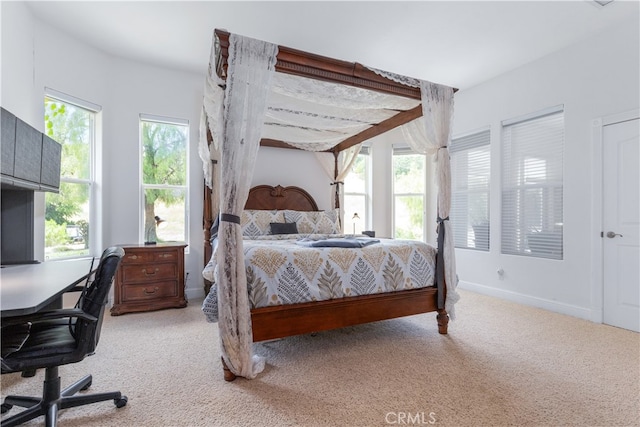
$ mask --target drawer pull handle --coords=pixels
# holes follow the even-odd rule
[[[163,258],[167,258],[172,257],[172,254],[168,253],[163,253],[158,255],[160,256],[158,257]]]
[[[148,295],[153,294],[159,290],[159,288],[158,287],[154,287],[152,291],[147,290],[147,287],[146,289],[145,287],[143,292]]]
[[[138,256],[136,255],[131,255],[129,256],[128,257],[128,258],[134,260],[138,259]]]
[[[148,276],[155,275],[159,270],[159,268],[155,268],[153,272],[147,272],[146,268],[143,268],[141,272]]]

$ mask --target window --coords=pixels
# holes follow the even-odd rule
[[[46,134],[62,145],[60,189],[59,193],[45,193],[45,259],[65,258],[90,255],[92,209],[94,205],[92,188],[94,183],[93,154],[95,150],[96,128],[96,117],[101,107],[47,89],[44,101],[44,117]]]
[[[188,203],[187,171],[188,121],[175,119],[163,118],[147,115],[140,115],[140,121],[142,192],[142,210],[141,227],[143,241],[147,243],[169,241],[187,241],[188,217],[187,207]]]
[[[502,253],[559,259],[563,259],[563,163],[564,141],[564,118],[563,107],[559,106],[530,116],[503,122],[502,155],[503,172],[502,179]]]
[[[414,152],[405,147],[393,147],[393,181],[394,203],[394,237],[400,239],[424,240],[425,192],[426,183],[425,166],[425,156]]]
[[[354,162],[352,169],[345,179],[344,184],[344,217],[343,221],[345,233],[359,233],[367,228],[370,223],[369,207],[370,205],[370,158],[369,147],[362,147],[359,154]],[[354,214],[358,214],[358,217],[354,218]]]
[[[486,130],[452,140],[450,151],[451,161],[451,204],[450,217],[454,234],[455,248],[470,248],[489,251],[489,196],[490,174],[490,131]]]

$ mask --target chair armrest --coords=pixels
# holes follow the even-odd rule
[[[77,308],[71,309],[61,309],[39,312],[27,315],[11,317],[2,319],[2,326],[25,323],[59,319],[66,318],[78,318],[94,322],[98,320],[96,317],[92,316]]]

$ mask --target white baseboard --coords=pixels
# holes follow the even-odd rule
[[[598,317],[593,314],[591,309],[549,300],[491,287],[479,284],[460,280],[458,284],[458,288],[506,300],[525,305],[543,309],[554,312],[592,321]]]

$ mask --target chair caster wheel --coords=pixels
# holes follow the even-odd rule
[[[89,381],[89,382],[79,390],[84,391],[90,388],[92,384],[92,381]]]
[[[21,376],[24,378],[28,378],[33,377],[36,375],[37,369],[31,369],[23,371],[22,370]]]
[[[12,409],[13,405],[5,403],[2,403],[1,406],[1,413],[3,414],[7,412],[11,409]]]
[[[119,399],[114,399],[114,403],[117,408],[121,408],[127,405],[128,400],[127,396],[123,396]]]

